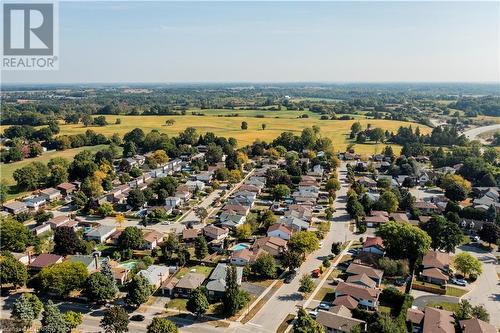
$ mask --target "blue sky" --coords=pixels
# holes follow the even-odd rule
[[[461,81],[500,81],[499,27],[500,3],[432,2],[210,2],[59,2],[60,63],[58,72],[2,72],[4,83],[38,82],[43,83],[102,82],[234,82],[238,81],[271,82],[332,82]]]

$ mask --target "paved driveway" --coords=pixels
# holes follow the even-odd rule
[[[500,328],[500,284],[498,276],[500,269],[494,254],[489,252],[484,251],[476,247],[470,246],[462,246],[457,250],[457,254],[461,251],[466,251],[478,258],[483,263],[483,272],[479,277],[477,281],[472,284],[472,290],[462,298],[469,300],[474,305],[484,305],[490,315],[490,323]]]

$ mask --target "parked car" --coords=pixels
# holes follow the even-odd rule
[[[145,320],[145,316],[144,315],[136,314],[137,315],[132,315],[130,318],[131,321],[143,321]]]
[[[467,286],[467,281],[466,281],[462,279],[452,278],[450,281],[451,283],[459,286],[463,286],[463,287]]]
[[[480,241],[480,238],[477,236],[470,236],[470,241],[474,243],[476,243]]]
[[[294,279],[296,275],[296,272],[294,271],[290,271],[286,276],[284,280],[284,283],[288,283],[287,284],[291,283]]]
[[[318,267],[318,269],[314,269],[311,274],[313,278],[319,278],[321,274],[321,271]]]
[[[311,310],[308,312],[310,316],[314,319],[316,318],[318,314],[318,310],[316,309],[312,309],[314,310]]]
[[[327,310],[331,309],[330,308],[330,304],[326,302],[320,302],[319,307],[318,305],[318,309]]]

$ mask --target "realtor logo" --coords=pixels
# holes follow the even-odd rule
[[[47,70],[56,69],[57,57],[57,40],[56,36],[57,28],[57,20],[55,3],[45,2],[24,3],[16,2],[3,4],[3,50],[2,69],[21,70]]]

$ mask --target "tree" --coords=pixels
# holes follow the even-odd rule
[[[7,185],[4,180],[0,181],[0,204],[2,204],[7,200],[8,192],[8,185]]]
[[[36,295],[32,294],[24,294],[14,302],[12,306],[12,310],[11,314],[12,318],[20,322],[23,328],[27,328],[31,327],[32,321],[38,318],[42,308],[42,304]]]
[[[195,255],[198,260],[202,260],[204,258],[208,255],[208,247],[207,242],[204,236],[200,235],[196,238],[195,243]]]
[[[65,320],[69,329],[71,330],[76,328],[77,327],[82,324],[83,321],[83,317],[82,313],[73,311],[69,311],[64,314]]]
[[[330,178],[327,182],[325,186],[325,188],[328,192],[333,191],[338,191],[340,188],[340,182],[335,178]]]
[[[314,232],[306,231],[300,231],[293,234],[292,235],[289,241],[288,246],[291,250],[296,251],[300,253],[304,256],[306,254],[318,249],[319,247],[319,240]]]
[[[429,221],[420,225],[421,228],[430,236],[432,240],[431,247],[435,250],[443,250],[447,252],[453,252],[456,246],[460,245],[462,240],[463,234],[459,226],[455,223],[447,221],[444,217],[440,216],[433,216]]]
[[[8,252],[2,254],[0,265],[0,280],[2,284],[12,284],[15,288],[24,286],[27,282],[28,276],[27,270],[25,266]]]
[[[487,222],[482,225],[481,231],[480,229],[478,233],[478,234],[481,239],[482,240],[486,242],[491,246],[491,244],[496,244],[500,238],[500,227],[496,224],[492,222]]]
[[[482,273],[482,265],[480,261],[469,253],[465,252],[462,252],[454,256],[453,263],[455,268],[466,276],[473,274],[478,275]]]
[[[277,219],[272,210],[265,210],[263,214],[259,216],[259,221],[266,230],[270,225],[276,223]]]
[[[42,326],[38,333],[66,333],[70,330],[64,316],[60,311],[53,303],[50,299],[48,302],[44,305],[44,309],[41,321]]]
[[[275,278],[277,270],[276,261],[272,255],[266,253],[259,256],[256,261],[252,265],[252,271],[263,278]]]
[[[262,123],[261,126],[262,130],[265,130],[267,126],[265,123]]]
[[[98,303],[104,303],[110,301],[114,299],[118,291],[116,287],[112,281],[106,276],[102,272],[97,272],[90,275],[90,276],[85,283],[83,293],[87,298],[90,301]]]
[[[457,201],[461,201],[467,198],[468,195],[471,191],[471,183],[463,178],[462,176],[454,174],[446,174],[441,180],[441,187],[445,190],[445,194],[450,200]]]
[[[101,215],[103,217],[108,217],[113,215],[114,211],[114,209],[111,203],[105,202],[101,204],[100,205],[97,210],[100,216]]]
[[[342,243],[338,242],[334,242],[333,244],[332,242],[331,250],[332,254],[337,255],[342,251]]]
[[[291,193],[290,189],[287,185],[279,184],[277,185],[276,185],[273,191],[273,195],[276,200],[281,200],[287,198],[290,194]]]
[[[142,231],[138,228],[134,226],[130,226],[125,228],[123,232],[120,235],[118,239],[118,243],[121,249],[139,249],[143,246],[144,242],[144,236]]]
[[[104,315],[100,322],[100,327],[103,328],[105,333],[121,333],[128,332],[129,317],[127,313],[123,307],[113,306],[105,311]]]
[[[61,263],[46,267],[41,270],[36,277],[39,284],[39,288],[43,291],[47,292],[51,292],[61,297],[66,296],[72,291],[81,289],[88,276],[87,268],[80,262],[72,262],[66,261]]]
[[[165,123],[167,126],[173,126],[175,124],[175,120],[173,119],[167,119]]]
[[[224,154],[224,152],[221,147],[213,143],[210,143],[207,148],[207,151],[205,155],[206,162],[211,165],[221,162]]]
[[[137,147],[135,143],[130,141],[126,141],[124,145],[123,154],[124,157],[131,157],[137,154]]]
[[[324,328],[306,312],[304,308],[299,308],[297,318],[293,324],[293,332],[298,333],[324,333]]]
[[[252,225],[249,223],[245,223],[237,227],[236,232],[236,238],[239,240],[244,240],[249,239],[252,235]]]
[[[44,164],[40,162],[33,162],[21,168],[14,171],[13,176],[14,180],[16,180],[18,188],[22,190],[34,190],[43,186],[47,180],[49,176],[49,168]]]
[[[194,209],[195,215],[201,220],[199,221],[203,223],[204,221],[208,216],[208,211],[203,207],[199,206],[195,208]]]
[[[473,318],[473,317],[486,322],[489,322],[489,314],[485,308],[482,305],[474,306],[467,300],[461,300],[459,304],[459,308],[455,311],[454,315],[457,320],[465,320]]]
[[[199,317],[208,311],[209,303],[207,299],[206,294],[204,289],[200,287],[198,287],[191,292],[190,296],[186,305],[186,309],[194,314],[198,317]]]
[[[145,203],[145,198],[143,192],[139,189],[134,189],[129,192],[127,199],[127,204],[131,206],[132,208],[136,210],[142,207]]]
[[[314,282],[309,274],[304,274],[300,280],[300,284],[299,291],[305,294],[312,292],[314,288]]]
[[[248,129],[248,123],[245,121],[244,120],[241,124],[241,129],[244,130]]]
[[[378,206],[380,210],[383,210],[392,213],[396,211],[398,209],[399,203],[398,199],[394,193],[390,191],[385,191],[380,197],[379,201],[377,202],[377,206]]]
[[[23,252],[30,243],[31,237],[30,233],[27,227],[23,225],[23,224],[11,219],[3,219],[0,223],[0,232],[1,236],[0,249],[15,252]]]
[[[394,222],[389,222],[381,225],[376,232],[376,235],[383,239],[387,254],[390,258],[397,259],[409,259],[410,267],[412,273],[415,266],[415,263],[423,257],[428,251],[432,241],[425,231],[413,225]]]
[[[146,302],[151,295],[151,287],[146,279],[141,275],[137,273],[127,285],[127,295],[125,299],[126,303],[132,306],[139,307],[142,303]]]
[[[296,251],[293,251],[289,249],[283,253],[282,258],[282,263],[284,267],[290,269],[288,270],[293,270],[299,267],[302,263],[304,259],[302,254]]]
[[[235,314],[248,303],[250,299],[249,295],[245,291],[241,290],[237,282],[237,273],[236,266],[232,265],[228,265],[226,269],[226,290],[223,301],[224,311],[227,316],[232,316]]]
[[[375,141],[377,144],[379,141],[383,141],[385,137],[385,133],[383,129],[381,128],[374,128],[369,132],[369,136],[371,140]]]
[[[86,242],[81,239],[76,233],[72,227],[65,226],[61,226],[55,229],[54,236],[54,253],[62,255],[73,255],[77,253],[86,253]]]
[[[178,329],[175,324],[171,321],[163,317],[154,317],[152,321],[147,327],[147,333],[178,333]]]

